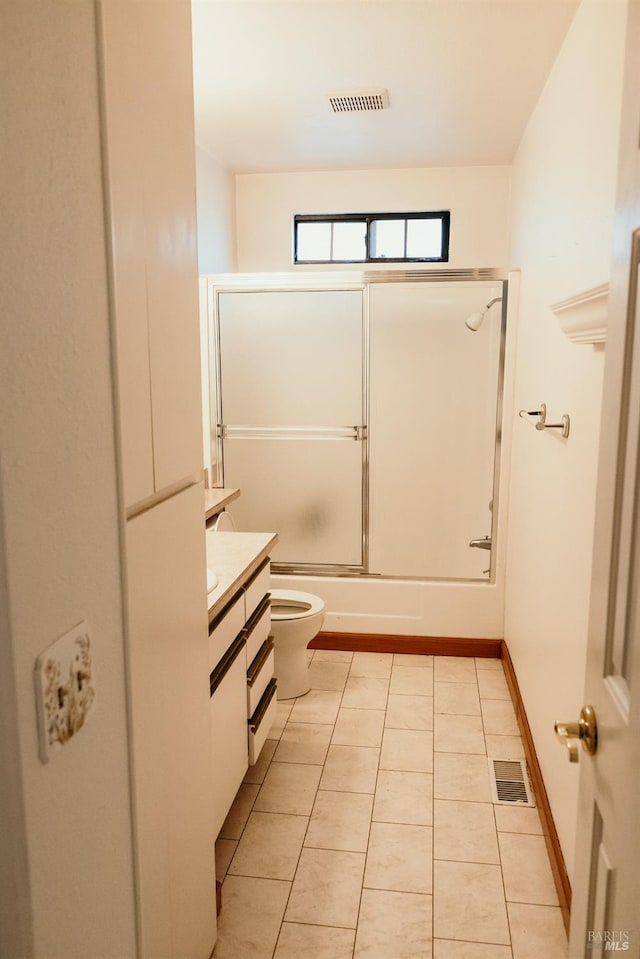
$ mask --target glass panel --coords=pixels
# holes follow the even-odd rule
[[[331,257],[331,224],[320,222],[302,222],[297,224],[297,238],[296,257],[297,261],[329,261]]]
[[[333,247],[332,260],[337,261],[343,260],[360,261],[366,259],[366,222],[354,221],[334,222],[333,229]]]
[[[404,250],[405,220],[401,219],[397,220],[384,219],[371,221],[370,256],[376,258],[404,258],[405,254]]]
[[[370,290],[370,515],[369,568],[374,574],[444,578],[485,579],[492,555],[488,550],[469,547],[469,541],[491,535],[496,409],[500,343],[501,310],[498,303],[490,310],[477,334],[466,329],[465,317],[484,306],[493,297],[502,295],[501,285],[485,283],[373,284]]]
[[[407,219],[407,258],[439,258],[442,253],[442,220],[435,219]]]
[[[221,362],[221,397],[224,424],[240,426],[307,426],[336,427],[353,426],[363,423],[363,337],[362,290],[341,291],[324,290],[320,291],[254,292],[222,293],[218,298]]]
[[[280,541],[270,555],[275,562],[294,564],[328,564],[361,565],[362,558],[362,443],[353,440],[227,439],[224,444],[225,484],[242,489],[242,495],[232,506],[231,511],[239,529],[250,531],[278,531]]]

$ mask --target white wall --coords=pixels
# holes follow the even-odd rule
[[[235,242],[236,230],[235,207],[235,179],[233,175],[219,166],[209,153],[201,147],[196,146],[196,176],[198,255],[198,269],[200,274],[232,272],[235,268]],[[208,309],[206,294],[206,285],[200,284],[200,322],[203,429],[203,467],[206,471],[206,485],[212,485],[215,480],[212,470],[211,429],[209,394],[210,377],[209,358]]]
[[[522,269],[514,409],[531,409],[546,401],[550,418],[571,414],[571,435],[565,442],[557,433],[536,431],[523,420],[514,419],[506,597],[505,638],[512,656],[567,866],[571,873],[574,852],[578,773],[553,737],[555,719],[573,720],[578,716],[583,697],[601,395],[604,352],[572,343],[563,336],[548,305],[609,279],[621,93],[626,0],[583,0],[521,143],[514,163],[512,263]]]
[[[503,267],[508,264],[508,231],[510,168],[505,166],[265,174],[243,174],[236,177],[237,209],[237,269],[242,272],[284,271],[292,268],[292,226],[294,214],[311,213],[372,212],[450,209],[451,213],[450,257],[448,268]],[[305,265],[304,269],[328,269],[323,266],[311,267]]]
[[[235,267],[235,181],[233,175],[219,166],[209,153],[198,145],[196,151],[197,222],[198,242],[198,268],[200,274],[233,271]]]
[[[1,698],[0,753],[4,793],[0,861],[10,880],[0,886],[0,954],[8,959],[128,959],[136,954],[123,641],[118,492],[116,464],[94,5],[70,0],[27,0],[2,7],[3,128],[12,132],[3,142],[3,240],[2,323],[0,511],[3,559],[0,563]],[[91,627],[97,701],[86,725],[48,765],[39,761],[33,677],[35,659],[52,641],[84,618]]]

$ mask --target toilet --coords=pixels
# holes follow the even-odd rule
[[[325,603],[321,598],[313,594],[295,590],[271,590],[271,632],[274,642],[274,674],[277,679],[277,700],[284,700],[302,696],[310,690],[310,684],[307,647],[321,629],[325,614]],[[236,525],[227,511],[220,513],[213,526],[216,531],[236,531]]]
[[[275,646],[275,656],[274,673],[277,678],[277,700],[284,700],[304,695],[310,690],[310,683],[307,650],[308,643],[317,635],[323,624],[325,612],[325,602],[316,595],[296,590],[271,590],[271,629]]]

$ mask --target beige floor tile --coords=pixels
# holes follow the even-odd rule
[[[433,959],[512,959],[511,947],[505,945],[487,944],[467,942],[456,942],[452,940],[435,939],[434,945]]]
[[[278,744],[278,740],[269,738],[265,741],[257,761],[254,765],[249,767],[243,781],[246,783],[259,784],[263,782],[269,765],[272,759]]]
[[[446,683],[434,682],[434,713],[480,716],[480,702],[478,692],[478,687],[476,683]]]
[[[430,894],[432,887],[432,828],[425,826],[380,822],[372,822],[371,826],[364,879],[364,887],[398,891]]]
[[[499,841],[505,892],[508,901],[553,906],[558,905],[558,899],[543,836],[508,833],[499,833]]]
[[[238,841],[221,838],[217,838],[215,845],[216,880],[223,881],[226,875],[230,863],[238,845]]]
[[[372,815],[373,796],[367,794],[338,792],[318,790],[304,844],[309,847],[360,852],[366,852]]]
[[[378,748],[336,745],[331,744],[320,783],[321,789],[326,790],[344,792],[374,793],[380,752]]]
[[[429,773],[388,770],[381,769],[378,773],[373,811],[373,820],[383,822],[402,823],[428,826],[432,824],[433,776]]]
[[[502,660],[497,658],[481,657],[476,657],[475,660],[476,670],[493,670],[503,672]]]
[[[493,807],[490,803],[469,802],[445,800],[434,800],[434,858],[455,861],[496,864],[500,863],[497,835]]]
[[[292,883],[283,881],[231,876],[227,876],[222,890],[223,908],[218,921],[218,936],[213,959],[271,959],[277,941],[281,923]],[[247,922],[247,916],[251,916],[251,922]]]
[[[491,795],[487,762],[485,757],[468,754],[463,755],[436,752],[434,756],[434,798],[443,799],[483,802],[491,802]]]
[[[280,933],[274,959],[300,959],[304,956],[314,959],[352,959],[355,930],[324,926],[315,926],[284,922]]]
[[[326,757],[333,729],[331,724],[296,723],[289,721],[278,744],[273,758],[275,762],[301,763],[306,764],[322,765]]]
[[[393,694],[402,694],[426,696],[433,697],[433,671],[428,668],[416,666],[394,666],[391,673],[391,680],[389,692]]]
[[[508,945],[510,941],[501,871],[498,865],[475,864],[434,860],[434,937],[439,938]]]
[[[519,730],[513,706],[510,701],[502,700],[481,699],[481,705],[485,734],[519,736]]]
[[[392,654],[385,653],[355,652],[352,661],[350,671],[350,676],[355,677],[383,678],[387,679],[390,677],[393,659]]]
[[[434,659],[433,655],[409,654],[396,654],[393,655],[393,665],[398,666],[410,666],[433,669]]]
[[[309,820],[305,816],[285,815],[278,813],[254,812],[250,816],[228,871],[230,875],[238,875],[272,879],[293,880]]]
[[[330,650],[324,650],[318,649],[315,650],[314,661],[319,662],[336,662],[351,663],[354,654],[352,651]]]
[[[292,710],[295,700],[277,702],[276,716],[269,732],[269,738],[275,740],[279,739]]]
[[[496,819],[497,828],[499,832],[534,834],[542,834],[542,826],[537,808],[510,807],[496,804],[494,808]]]
[[[381,747],[385,716],[384,710],[340,708],[331,741],[335,745],[347,745],[377,747]]]
[[[312,690],[305,695],[296,699],[290,714],[289,721],[294,722],[304,722],[320,724],[333,724],[336,719],[340,704],[342,694],[338,691]]]
[[[434,718],[434,749],[438,752],[466,753],[486,755],[482,720],[480,716],[450,715],[435,713]]]
[[[496,670],[478,670],[478,687],[481,699],[495,699],[511,701],[511,697],[507,683],[503,673]]]
[[[433,772],[433,733],[427,731],[388,729],[384,731],[380,762],[380,769],[421,772]]]
[[[508,903],[508,912],[512,939],[513,959],[538,959],[543,956],[547,959],[566,959],[568,952],[568,946],[560,909],[556,907],[515,903]]]
[[[355,959],[429,959],[431,952],[432,923],[431,918],[431,896],[420,894],[363,889],[354,955]]]
[[[460,657],[434,656],[434,678],[436,682],[457,682],[468,683],[476,681],[476,673],[475,662],[474,658]]]
[[[310,816],[323,767],[307,764],[276,763],[272,761],[254,806],[255,811],[283,813],[293,815]]]
[[[260,788],[257,784],[241,784],[237,794],[220,831],[219,838],[239,840],[259,792]]]
[[[349,663],[324,662],[312,662],[309,671],[311,689],[339,691],[343,691],[349,672]]]
[[[487,755],[494,758],[503,759],[510,759],[525,758],[524,747],[520,735],[514,736],[487,734],[485,732],[485,739]]]
[[[398,729],[433,730],[433,697],[400,694],[389,694],[385,722],[385,726]]]
[[[385,678],[369,677],[354,677],[348,677],[341,705],[345,708],[366,708],[382,710],[386,708],[389,680]]]
[[[356,927],[365,861],[364,853],[303,848],[285,916],[287,922],[305,923],[350,928]]]

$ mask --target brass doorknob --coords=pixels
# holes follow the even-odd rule
[[[581,742],[586,752],[591,755],[595,754],[597,747],[597,725],[595,712],[592,706],[583,706],[578,722],[565,722],[559,721],[555,723],[554,730],[557,737],[568,749],[570,762],[578,762],[578,743]]]

